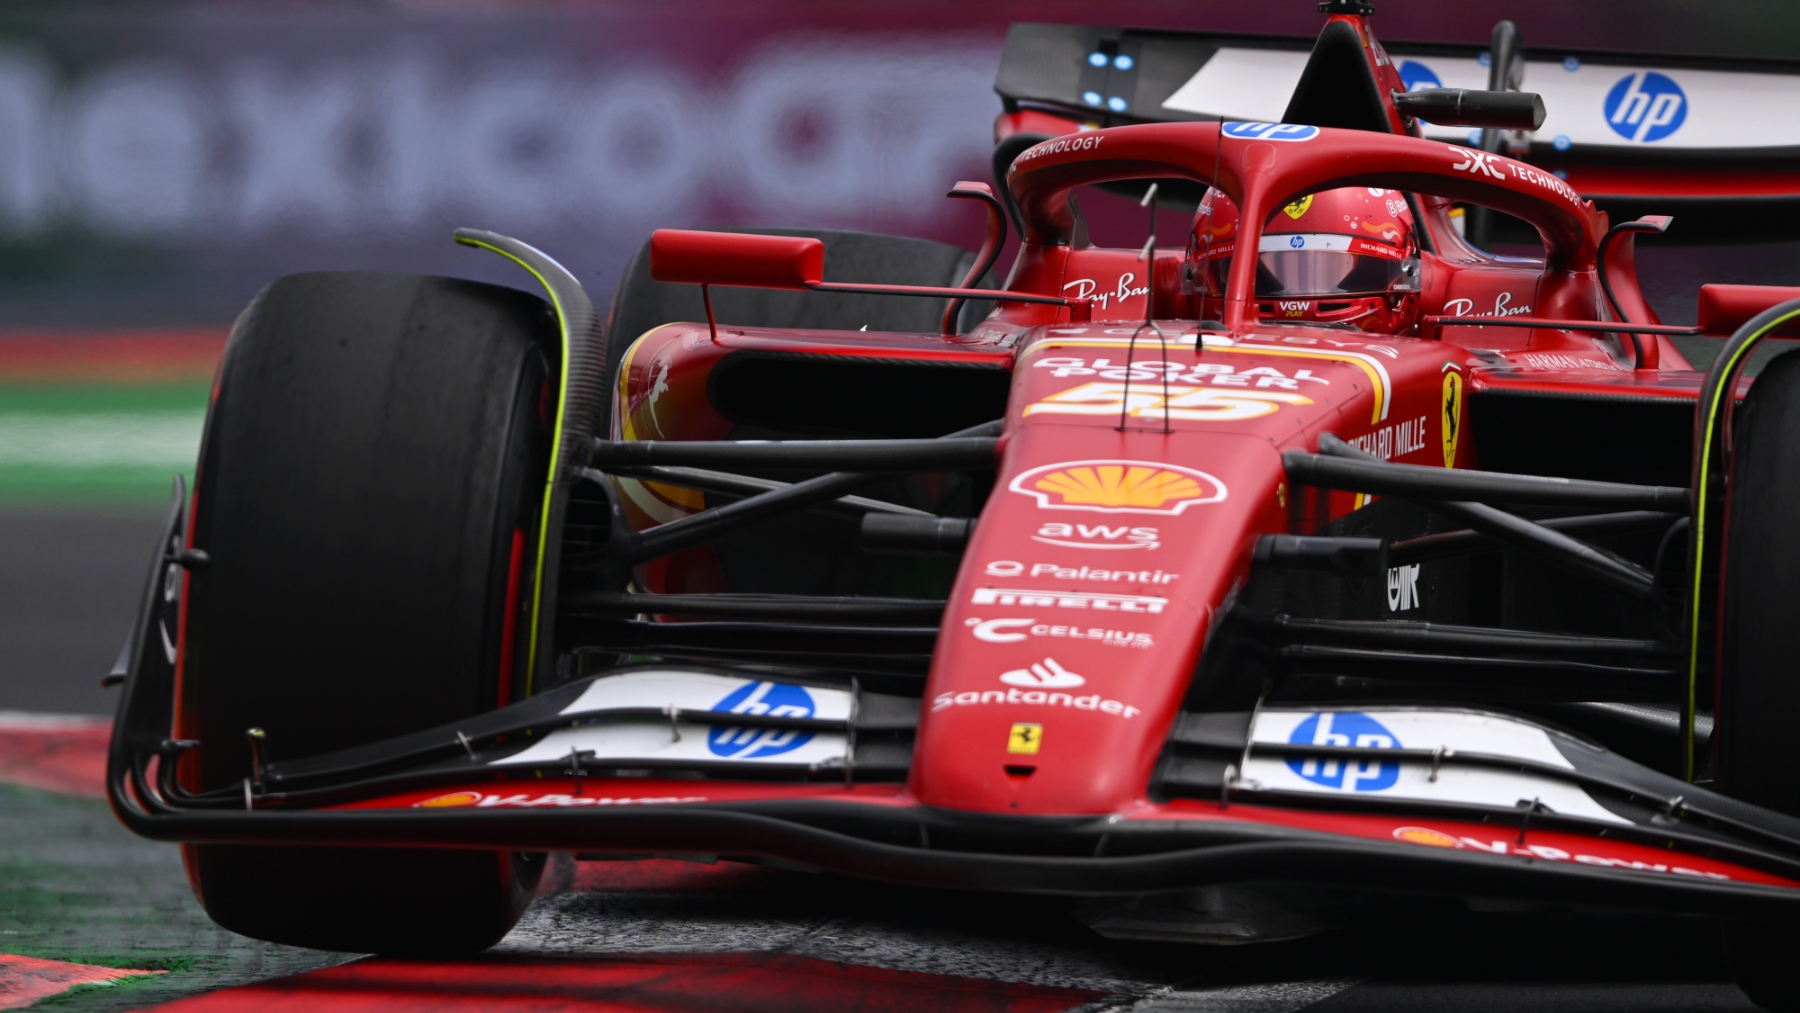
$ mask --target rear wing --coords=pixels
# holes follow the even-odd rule
[[[1517,157],[1550,170],[1618,217],[1658,210],[1670,213],[1691,202],[1790,203],[1800,212],[1800,62],[1708,59],[1575,50],[1526,55],[1522,90],[1540,94],[1548,112],[1539,130],[1511,137]],[[1011,25],[995,86],[1008,112],[1035,111],[1068,121],[1071,129],[1139,122],[1222,119],[1281,122],[1316,44],[1310,39],[1029,23]],[[1485,89],[1489,86],[1488,52],[1479,45],[1395,43],[1384,48],[1406,89],[1439,88]],[[1423,135],[1475,147],[1480,130],[1421,123]],[[1047,121],[1035,117],[1033,127],[1043,131]],[[1690,216],[1682,232],[1701,224]],[[1756,230],[1766,238],[1766,220]]]

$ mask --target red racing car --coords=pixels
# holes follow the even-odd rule
[[[573,276],[523,242],[469,229],[457,238],[517,262],[548,297],[441,277],[316,273],[277,280],[240,316],[220,367],[192,497],[178,489],[131,650],[108,776],[113,807],[138,834],[182,842],[195,891],[221,925],[264,939],[359,952],[469,952],[495,943],[517,917],[549,852],[713,855],[908,885],[1070,895],[1084,921],[1106,935],[1234,943],[1305,935],[1403,895],[1686,911],[1721,919],[1740,980],[1769,1009],[1799,1009],[1800,780],[1787,773],[1800,641],[1800,531],[1781,505],[1800,499],[1800,356],[1743,377],[1747,353],[1800,315],[1800,290],[1708,285],[1694,327],[1662,325],[1638,289],[1632,243],[1668,218],[1614,222],[1553,170],[1501,153],[1508,132],[1542,125],[1545,103],[1509,88],[1409,90],[1357,2],[1335,0],[1281,121],[1149,117],[1011,145],[1000,189],[964,182],[951,191],[989,214],[983,251],[857,234],[657,232],[628,272],[604,324]],[[1089,243],[1080,199],[1091,186],[1143,196],[1146,218],[1182,194],[1186,244],[1109,249]],[[1480,218],[1529,230],[1539,256],[1494,256],[1464,234]],[[1021,125],[1084,115],[1007,98],[1002,151]],[[1154,53],[1074,47],[1070,75]],[[1021,241],[1004,285],[987,281],[1011,213]],[[1672,338],[1721,338],[1711,364],[1696,370]]]

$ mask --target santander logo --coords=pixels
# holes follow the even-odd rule
[[[1047,657],[1040,663],[1033,663],[1029,668],[1009,671],[999,675],[1000,680],[1007,685],[1035,689],[1080,687],[1087,681],[1083,676],[1066,670],[1055,659]]]

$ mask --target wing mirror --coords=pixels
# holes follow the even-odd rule
[[[650,244],[650,274],[655,280],[664,282],[807,291],[822,283],[824,244],[818,238],[664,229],[653,232]]]
[[[803,291],[870,294],[1035,303],[1087,309],[1086,301],[1017,291],[951,287],[830,283],[823,282],[824,243],[817,238],[663,229],[652,233],[650,244],[650,275],[658,282],[700,284],[713,338],[718,337],[708,289],[711,285]],[[1086,316],[1077,312],[1071,319],[1085,322]],[[946,328],[952,316],[946,313]]]

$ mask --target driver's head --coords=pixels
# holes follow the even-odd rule
[[[1374,188],[1342,188],[1304,196],[1278,210],[1264,228],[1259,244],[1255,295],[1263,318],[1345,324],[1378,333],[1400,333],[1414,326],[1418,313],[1418,252],[1411,211],[1401,192]],[[1238,208],[1222,191],[1209,190],[1197,213],[1189,245],[1186,275],[1190,292],[1204,299],[1221,298],[1239,235]]]

